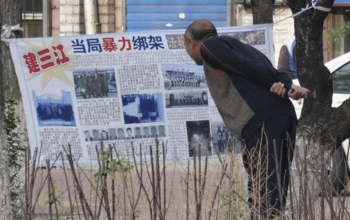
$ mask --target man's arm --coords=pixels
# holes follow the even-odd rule
[[[262,53],[253,47],[242,43],[231,37],[219,37],[217,38],[210,38],[203,42],[201,49],[201,55],[205,62],[215,69],[220,69],[230,74],[239,74],[247,79],[264,86],[269,90],[273,84],[277,82],[283,82],[285,90],[289,91],[292,81],[288,74],[276,70],[268,58]]]
[[[290,89],[287,94],[288,96],[289,97],[295,100],[297,100],[301,98],[308,98],[309,92],[309,90],[303,87],[293,84],[292,84]],[[270,92],[279,97],[284,98],[286,94],[286,90],[283,83],[279,82],[280,83],[274,83],[270,89]]]

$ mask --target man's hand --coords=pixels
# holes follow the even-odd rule
[[[286,90],[285,92],[284,84],[280,82],[276,83],[275,82],[272,86],[271,85],[270,92],[279,97],[284,98],[285,96],[285,94]]]
[[[309,90],[303,87],[293,84],[292,84],[290,89],[288,92],[288,97],[293,98],[291,99],[297,100],[301,98],[307,98],[309,93]],[[285,92],[284,84],[280,82],[273,84],[270,89],[270,92],[279,97],[284,98],[285,98]]]
[[[303,87],[293,84],[292,84],[291,88],[288,92],[288,97],[293,98],[291,99],[297,100],[301,98],[307,98],[309,93],[309,90]]]

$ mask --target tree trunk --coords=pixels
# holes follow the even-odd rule
[[[330,154],[349,136],[350,120],[350,100],[345,101],[338,109],[332,108],[332,78],[328,70],[323,64],[323,52],[322,41],[323,23],[328,13],[317,9],[309,9],[295,17],[295,34],[297,42],[296,51],[298,77],[300,84],[310,90],[310,95],[308,99],[305,99],[298,127],[296,144],[295,155],[292,167],[292,178],[290,198],[292,202],[288,208],[295,213],[294,219],[307,219],[310,215],[309,210],[311,210],[314,203],[318,201],[318,197],[322,190],[322,186],[329,184],[327,176],[327,165],[330,160]],[[294,15],[307,6],[308,1],[304,0],[290,0],[288,4]],[[331,8],[334,0],[320,0],[317,5],[326,8]]]
[[[14,65],[12,61],[9,46],[3,42],[1,42],[1,55],[2,67],[1,71],[3,80],[2,91],[1,95],[2,95],[6,98],[11,96],[16,99],[18,99],[21,97],[18,82],[17,77],[15,73]],[[21,24],[21,10],[22,0],[11,0],[13,1],[5,0],[0,0],[0,6],[1,20],[2,24],[6,24],[11,25]]]
[[[328,179],[327,166],[330,162],[330,155],[346,138],[350,136],[350,100],[345,101],[339,108],[332,108],[332,95],[333,91],[332,78],[328,70],[323,64],[323,52],[322,41],[323,23],[328,13],[319,9],[313,8],[304,11],[307,5],[311,5],[310,0],[289,0],[288,4],[294,14],[305,11],[295,17],[295,34],[297,42],[296,52],[298,77],[300,84],[310,90],[310,97],[305,100],[300,119],[296,139],[296,146],[291,175],[291,192],[288,199],[289,203],[287,208],[295,214],[292,219],[307,219],[311,217],[313,213],[309,213],[322,190],[324,185],[329,185]],[[253,18],[253,24],[273,23],[272,17],[274,0],[251,0],[252,4]],[[331,8],[333,4],[334,0],[319,0],[316,6],[321,6],[325,8]]]
[[[1,40],[0,45],[0,52],[1,56],[0,69],[0,130],[1,134],[0,139],[0,171],[1,169],[0,176],[0,219],[5,220],[12,219],[11,213],[10,186],[9,167],[8,162],[7,139],[6,131],[5,126],[5,112],[4,89],[4,76],[5,68],[3,64],[4,61],[3,56],[4,47],[6,47],[5,42],[4,44]],[[0,25],[2,25],[3,18],[1,16],[0,21]]]
[[[0,147],[0,202],[1,205],[0,210],[0,219],[3,220],[13,219],[13,210],[11,205],[10,182],[10,173],[8,153],[9,148],[7,140],[7,134],[5,120],[5,101],[10,98],[17,100],[20,105],[16,109],[18,115],[20,115],[22,124],[17,126],[22,129],[26,129],[24,115],[18,82],[15,71],[10,52],[9,47],[5,42],[1,41],[0,46],[0,55],[1,59],[0,70],[0,127],[1,134]],[[22,0],[0,0],[0,18],[1,26],[4,24],[12,25],[21,24],[21,10]]]
[[[252,9],[253,19],[253,24],[260,24],[269,23],[273,23],[273,13],[275,0],[251,0]]]
[[[0,139],[0,171],[1,169],[0,176],[0,219],[12,219],[10,215],[11,211],[10,191],[9,188],[9,179],[7,149],[7,137],[4,123],[5,119],[5,109],[3,93],[3,69],[2,62],[0,62],[0,118],[0,130],[1,134]],[[2,51],[3,43],[0,43],[0,54]],[[2,20],[0,19],[0,25]]]

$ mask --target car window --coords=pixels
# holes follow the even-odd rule
[[[347,63],[347,64],[336,70],[333,74],[333,92],[336,93],[346,94],[350,94],[350,62]]]

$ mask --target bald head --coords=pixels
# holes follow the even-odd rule
[[[202,19],[200,20],[196,20],[189,25],[186,30],[184,36],[184,43],[186,50],[186,51],[196,64],[201,65],[203,64],[203,60],[200,53],[200,49],[202,41],[211,37],[217,36],[217,32],[215,26],[208,20]]]
[[[215,27],[211,21],[203,19],[198,19],[200,20],[196,20],[190,24],[187,28],[185,32],[185,37],[184,35],[185,40],[191,39],[199,41],[201,41],[208,38],[212,36],[217,36],[217,31]]]

